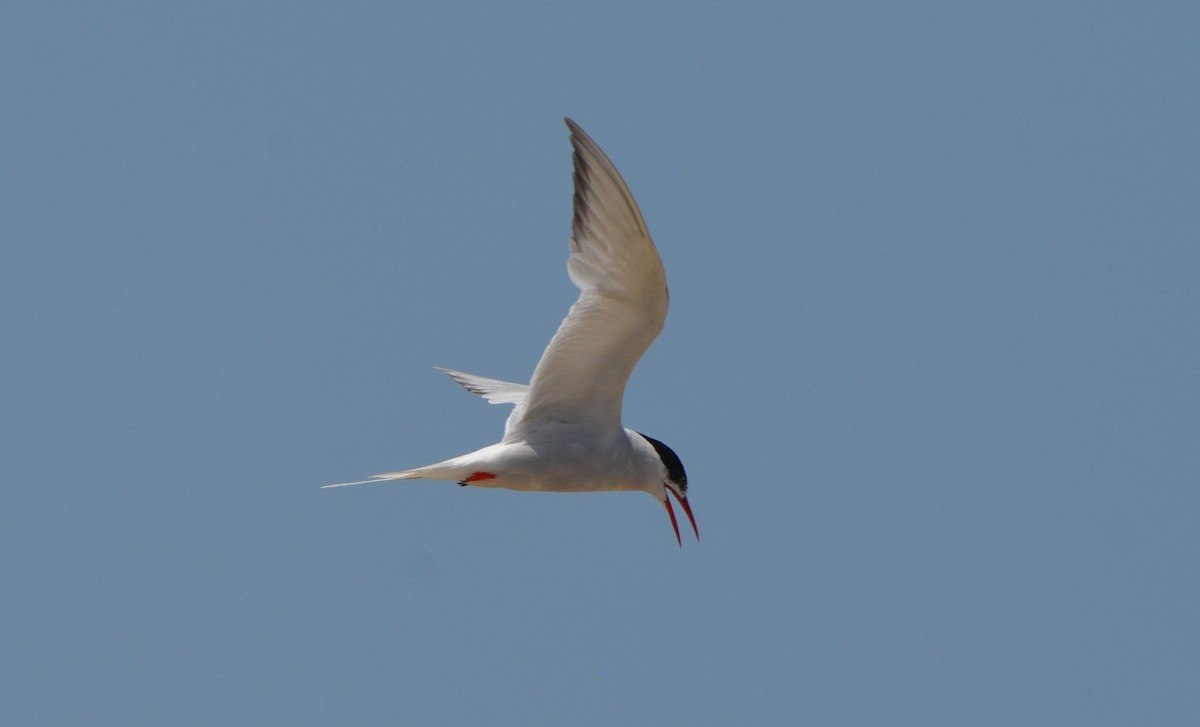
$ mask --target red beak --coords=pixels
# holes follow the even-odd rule
[[[666,491],[674,495],[686,514],[693,528],[697,540],[699,540],[698,529],[692,512],[689,504],[686,498],[680,498],[670,487],[666,487]],[[680,533],[670,500],[669,496],[665,496],[663,501],[669,516],[678,544],[682,546]]]

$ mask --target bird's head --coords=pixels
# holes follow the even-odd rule
[[[683,465],[677,454],[664,443],[639,432],[640,435],[652,445],[663,465],[664,473],[661,489],[656,488],[652,493],[660,497],[667,511],[678,542],[681,547],[681,538],[676,518],[668,494],[673,495],[685,512],[692,526],[697,539],[699,539],[698,529],[691,509],[687,499],[687,476]]]

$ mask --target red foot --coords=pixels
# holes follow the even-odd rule
[[[495,479],[496,475],[493,473],[482,471],[475,472],[461,481],[463,484],[479,481]]]

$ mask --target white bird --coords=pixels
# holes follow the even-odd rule
[[[698,529],[687,499],[687,477],[680,458],[666,444],[621,425],[621,410],[626,383],[637,362],[662,329],[668,308],[668,292],[664,268],[635,200],[614,165],[591,138],[568,117],[573,156],[574,206],[567,274],[581,292],[542,355],[528,386],[439,368],[472,393],[481,395],[492,404],[514,404],[501,442],[433,465],[376,475],[366,480],[324,486],[335,487],[410,479],[452,480],[459,484],[547,492],[644,491],[664,503],[680,546],[681,538],[668,493],[675,497],[686,513],[698,539]]]

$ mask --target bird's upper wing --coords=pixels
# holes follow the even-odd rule
[[[668,293],[664,268],[634,199],[618,172],[599,146],[573,121],[566,119],[573,148],[574,209],[567,274],[581,292],[544,352],[534,372],[523,406],[513,413],[506,426],[505,441],[517,440],[549,423],[593,424],[619,426],[624,388],[633,368],[663,327],[668,307]]]

